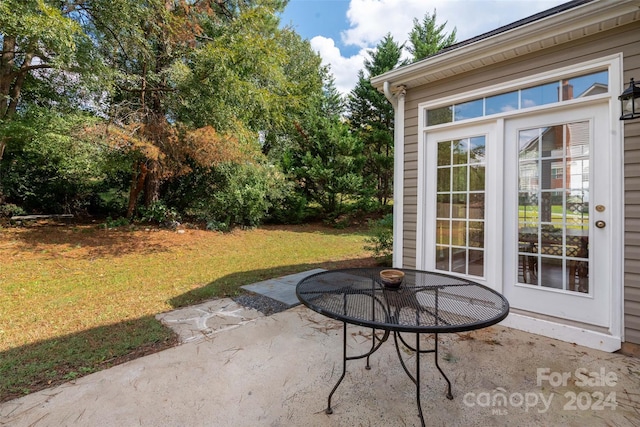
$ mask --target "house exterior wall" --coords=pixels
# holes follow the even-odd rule
[[[631,76],[640,82],[640,22],[635,22],[603,33],[519,57],[506,63],[496,64],[446,80],[408,90],[405,101],[404,158],[403,267],[416,268],[416,245],[418,185],[418,104],[456,94],[499,84],[618,53],[623,53],[624,85],[625,89]],[[640,344],[640,120],[626,122],[624,126],[625,144],[624,148],[625,208],[624,282],[624,310],[625,342]]]

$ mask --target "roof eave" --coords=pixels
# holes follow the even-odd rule
[[[571,9],[542,18],[490,36],[406,66],[395,69],[371,79],[372,85],[381,91],[385,82],[389,82],[392,89],[402,86],[408,88],[430,83],[517,57],[596,34],[640,19],[640,0],[599,0],[582,4]]]

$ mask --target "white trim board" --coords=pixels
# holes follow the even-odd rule
[[[621,348],[622,338],[619,336],[610,335],[574,326],[559,323],[515,313],[510,313],[506,319],[499,323],[500,325],[547,337],[560,340],[566,342],[574,343],[582,346],[608,352],[615,352]]]

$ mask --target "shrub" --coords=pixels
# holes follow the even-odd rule
[[[259,225],[266,219],[271,208],[275,206],[281,206],[286,197],[286,186],[284,176],[271,166],[258,163],[246,163],[240,164],[226,163],[210,169],[197,169],[187,176],[182,177],[172,183],[169,193],[169,200],[178,202],[177,208],[182,210],[186,214],[206,223],[208,229],[221,230],[226,230],[235,226],[252,227]]]
[[[0,204],[0,217],[6,217],[8,218],[17,215],[24,215],[26,212],[20,207],[14,204],[8,203],[3,203],[5,204]]]
[[[272,197],[271,203],[272,205],[268,213],[268,219],[273,222],[283,224],[301,224],[308,216],[308,201],[306,197],[295,190],[294,183],[288,181],[283,183],[282,187],[283,197]]]
[[[139,220],[143,222],[151,222],[159,224],[159,225],[171,227],[176,225],[182,219],[176,209],[168,207],[161,201],[156,201],[148,207],[141,206],[138,210]]]
[[[28,212],[63,213],[85,211],[90,203],[96,183],[103,177],[100,167],[100,160],[104,152],[103,148],[93,143],[82,135],[83,126],[92,123],[94,119],[80,114],[59,114],[53,111],[34,108],[26,113],[13,123],[10,130],[3,129],[0,133],[0,137],[4,135],[9,140],[0,167],[0,189],[7,200],[20,206]]]
[[[390,265],[392,260],[393,246],[393,214],[388,214],[379,220],[370,222],[372,236],[366,239],[364,249],[373,252],[375,257],[380,258],[380,261],[386,265]]]
[[[105,223],[101,226],[104,228],[109,229],[130,225],[130,220],[124,217],[120,217],[114,219],[109,216],[105,219]]]

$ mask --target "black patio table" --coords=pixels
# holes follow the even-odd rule
[[[329,395],[326,413],[332,414],[331,398],[346,375],[346,361],[366,358],[366,369],[370,369],[369,359],[387,339],[392,331],[398,357],[404,370],[416,387],[416,398],[421,424],[425,425],[420,399],[420,353],[434,353],[435,365],[447,383],[446,397],[452,400],[451,383],[438,364],[438,334],[469,331],[486,327],[498,323],[509,314],[509,302],[497,292],[483,285],[463,278],[441,273],[404,269],[398,269],[405,273],[404,279],[399,288],[387,287],[380,279],[381,268],[354,268],[327,271],[311,275],[301,280],[296,287],[297,298],[307,307],[325,316],[343,322],[343,373]],[[372,348],[365,354],[347,357],[347,323],[373,328]],[[408,349],[416,353],[415,376],[408,370],[400,350],[399,341]],[[420,348],[420,334],[435,334],[435,346],[425,351]],[[400,333],[416,333],[415,348],[406,342]],[[381,338],[376,334],[376,330],[385,331]]]

